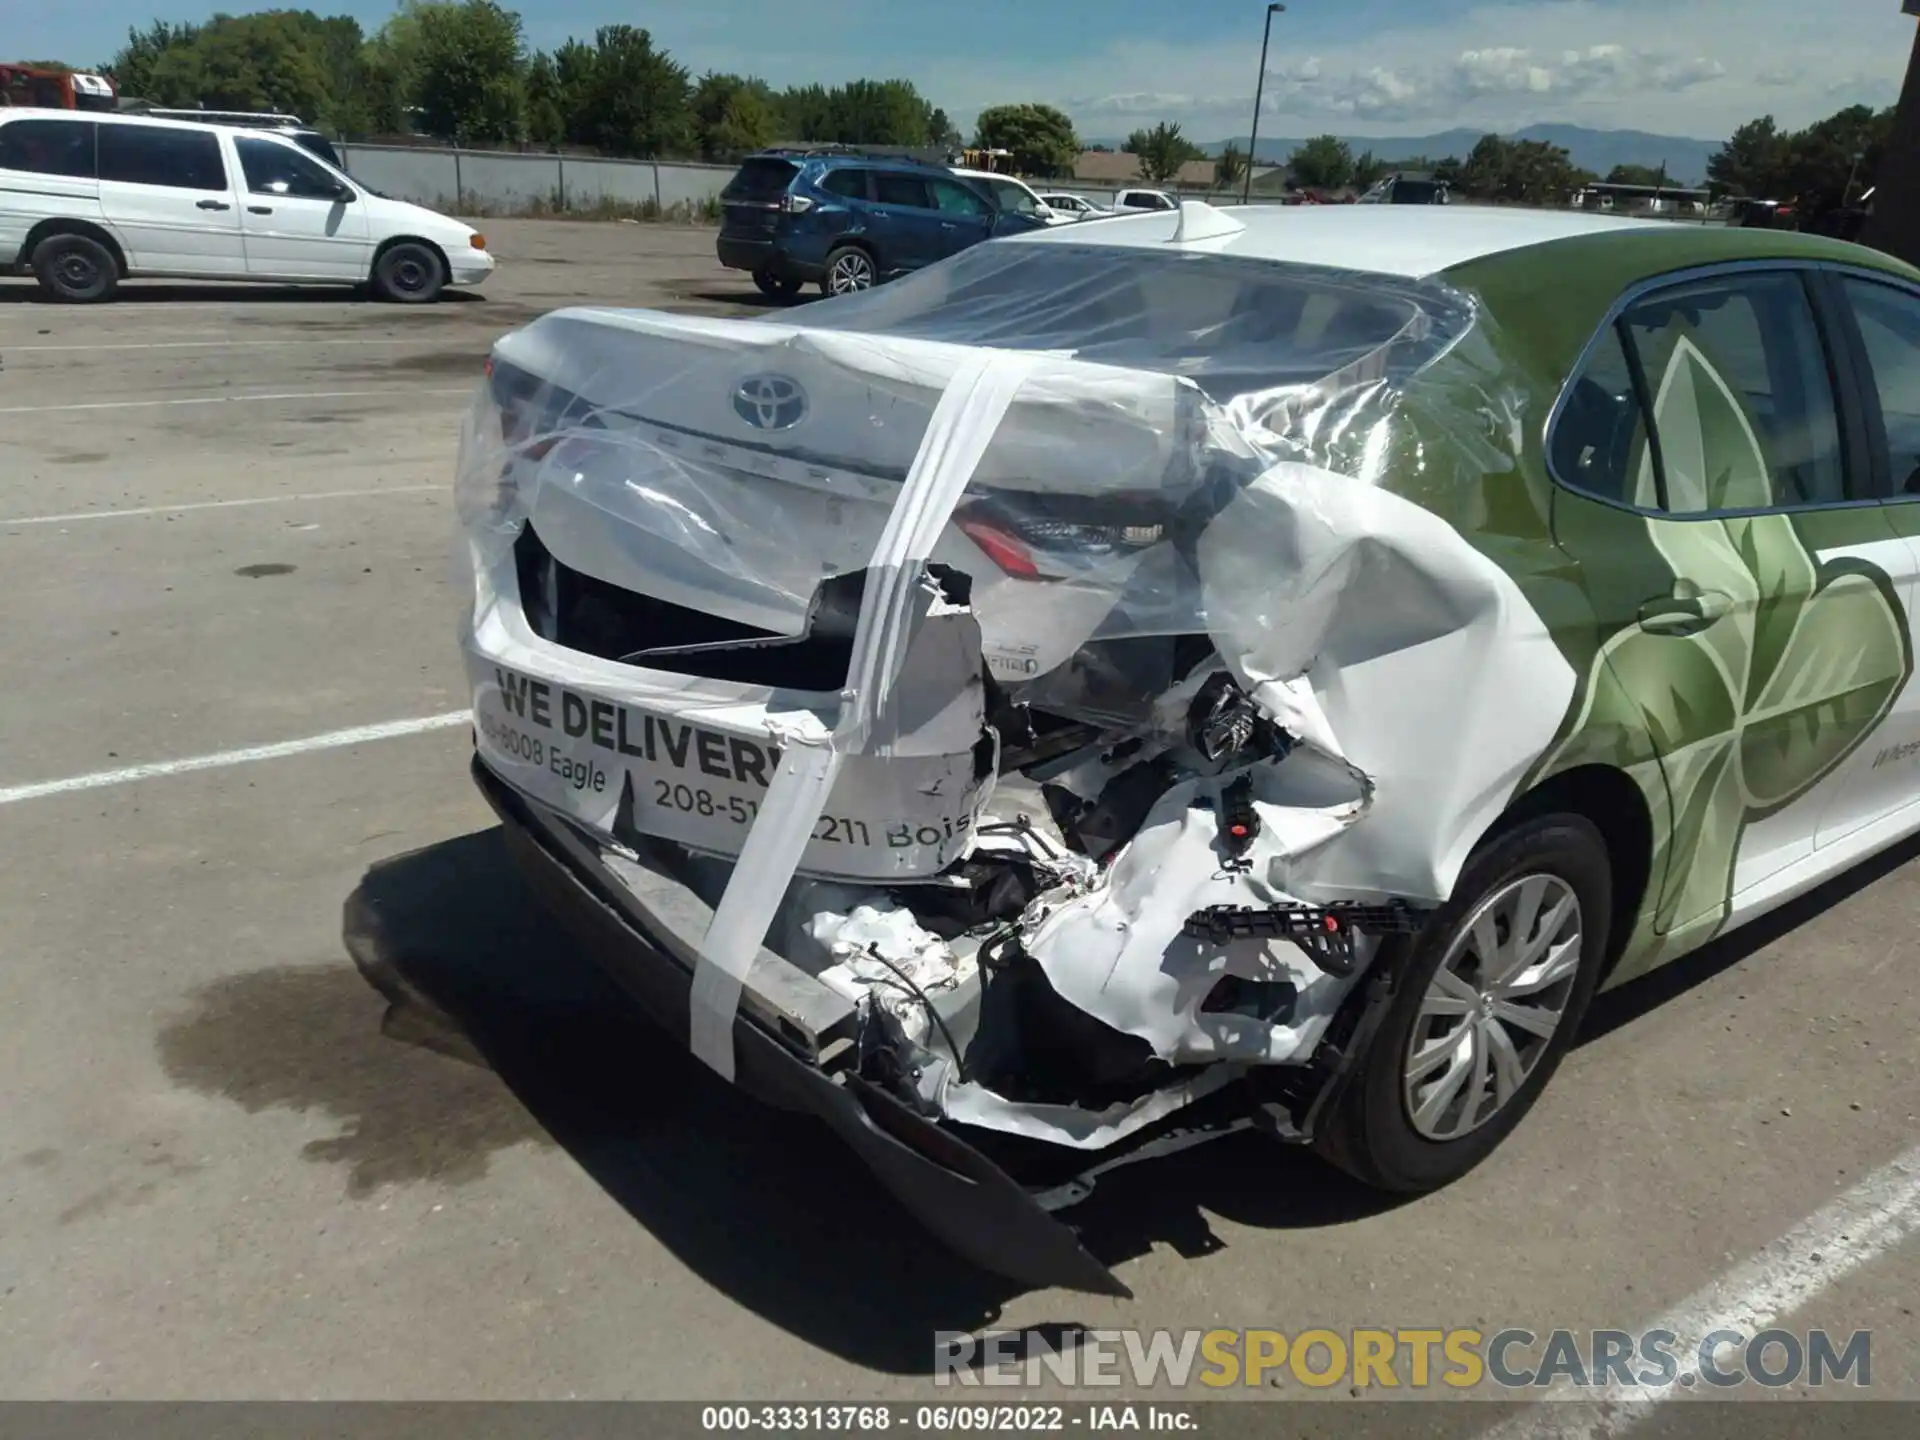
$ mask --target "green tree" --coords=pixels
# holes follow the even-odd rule
[[[596,143],[595,121],[592,112],[594,85],[599,53],[594,46],[570,38],[552,53],[556,87],[556,104],[561,117],[563,137],[569,144],[588,145]]]
[[[1372,151],[1368,150],[1354,160],[1351,183],[1355,188],[1364,192],[1377,184],[1396,168],[1412,172],[1430,172],[1433,167],[1423,160],[1406,162],[1399,166],[1390,167],[1388,163],[1376,157]]]
[[[1725,145],[1709,160],[1707,170],[1710,189],[1716,194],[1762,199],[1775,197],[1771,192],[1784,181],[1790,150],[1788,137],[1782,134],[1772,116],[1764,116],[1739,127]]]
[[[602,27],[595,32],[594,63],[585,91],[585,127],[594,143],[610,154],[625,156],[656,156],[689,153],[695,144],[689,71],[653,45],[650,31],[622,24]]]
[[[1215,184],[1217,188],[1230,191],[1240,188],[1246,177],[1249,167],[1249,156],[1234,141],[1228,141],[1215,161]]]
[[[798,87],[789,87],[776,98],[775,115],[780,139],[803,142],[822,142],[831,140],[834,123],[833,100],[825,86],[816,83]]]
[[[417,52],[413,60],[413,98],[427,133],[467,143],[514,141],[522,134],[524,103],[523,54],[520,17],[491,0],[462,0],[458,3],[423,5],[417,12],[418,31]]]
[[[1804,219],[1815,219],[1857,197],[1873,181],[1892,131],[1893,110],[1876,111],[1869,106],[1857,105],[1845,109],[1789,137],[1786,170],[1781,189],[1798,200]]]
[[[1001,148],[1011,152],[1014,168],[1022,174],[1050,177],[1071,175],[1081,149],[1071,119],[1057,108],[1042,104],[1026,103],[990,107],[981,111],[976,122],[975,144],[985,148]]]
[[[536,52],[529,62],[525,82],[526,104],[525,117],[527,138],[536,144],[553,148],[566,140],[566,117],[562,108],[559,78],[553,57],[545,52]]]
[[[1620,164],[1614,166],[1605,177],[1605,182],[1609,184],[1649,187],[1664,186],[1671,183],[1665,173],[1664,166],[1654,167],[1637,164]]]
[[[1340,190],[1354,183],[1355,163],[1350,147],[1333,135],[1323,135],[1306,141],[1293,152],[1288,162],[1293,178],[1302,187],[1320,190]]]
[[[882,81],[856,80],[830,91],[830,105],[833,118],[831,140],[847,145],[894,145],[914,147],[927,145],[930,108],[909,81],[895,79]]]
[[[710,161],[729,161],[774,142],[778,126],[772,92],[763,80],[722,73],[710,73],[701,77],[691,92],[690,106],[697,150],[701,158]]]
[[[1178,124],[1163,121],[1150,129],[1136,129],[1128,138],[1122,150],[1136,156],[1143,177],[1149,184],[1163,184],[1173,180],[1188,161],[1204,158],[1204,153],[1183,135]]]
[[[153,68],[162,55],[175,48],[191,46],[198,32],[198,26],[154,21],[143,30],[129,29],[127,42],[103,68],[116,83],[123,96],[152,99]]]
[[[963,135],[942,107],[933,107],[928,120],[928,141],[930,145],[956,149],[964,143]]]

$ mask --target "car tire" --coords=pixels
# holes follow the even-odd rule
[[[97,303],[112,299],[121,278],[119,264],[111,251],[98,241],[84,235],[63,234],[50,237],[37,245],[33,252],[32,267],[41,289],[51,298],[62,303]]]
[[[830,297],[856,293],[872,288],[878,281],[878,268],[872,255],[863,248],[853,245],[843,245],[832,249],[826,258],[824,274],[820,283],[823,294]]]
[[[1607,952],[1612,902],[1612,874],[1607,848],[1598,830],[1582,816],[1560,813],[1529,818],[1489,839],[1470,857],[1450,899],[1417,937],[1390,941],[1374,963],[1398,963],[1398,975],[1386,1016],[1323,1119],[1314,1143],[1322,1156],[1369,1186],[1413,1194],[1443,1187],[1472,1170],[1511,1133],[1539,1097],[1578,1032]],[[1502,980],[1501,975],[1537,949],[1539,956]]]
[[[752,278],[759,291],[768,298],[781,301],[790,301],[797,296],[802,286],[802,281],[794,277],[777,274],[765,268],[753,272]]]
[[[429,246],[415,242],[402,242],[384,250],[375,262],[371,283],[375,294],[385,301],[406,304],[429,304],[438,298],[446,282],[445,267],[439,255]]]

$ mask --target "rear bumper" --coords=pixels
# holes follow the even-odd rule
[[[741,236],[722,233],[716,241],[717,256],[724,267],[751,273],[765,270],[775,275],[805,281],[817,281],[823,272],[821,265],[802,262],[781,247],[775,238],[769,237]]]
[[[740,1086],[769,1104],[813,1114],[831,1127],[892,1194],[935,1235],[972,1264],[1025,1283],[1127,1297],[1129,1290],[1015,1180],[951,1132],[912,1113],[849,1070],[808,1059],[792,1035],[783,1041],[767,1017],[784,1002],[762,997],[764,1005],[742,1004],[733,1031],[736,1078]],[[651,873],[645,897],[614,876],[585,837],[505,784],[476,756],[473,778],[503,823],[508,849],[537,892],[608,974],[684,1047],[688,1042],[692,970],[684,958],[703,933],[712,911],[694,892],[666,875]]]

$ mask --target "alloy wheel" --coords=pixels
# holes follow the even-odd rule
[[[1488,896],[1464,923],[1431,980],[1410,1032],[1403,1070],[1403,1094],[1408,1119],[1417,1133],[1432,1141],[1455,1141],[1492,1119],[1517,1093],[1548,1050],[1564,1018],[1580,967],[1583,941],[1581,905],[1572,887],[1557,875],[1538,873],[1517,878]]]
[[[837,295],[863,291],[872,287],[874,276],[872,262],[863,254],[856,251],[842,255],[835,261],[830,274],[830,290]]]

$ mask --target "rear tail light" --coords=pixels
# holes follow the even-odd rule
[[[1158,523],[1099,523],[1051,516],[1001,515],[982,509],[956,515],[955,523],[1010,579],[1047,580],[1051,568],[1056,575],[1072,568],[1075,563],[1135,554],[1163,541],[1166,527]]]
[[[1031,580],[1040,578],[1040,572],[1033,560],[1030,549],[1010,533],[991,522],[977,518],[963,518],[957,522],[959,527],[1003,573],[1011,578]]]

